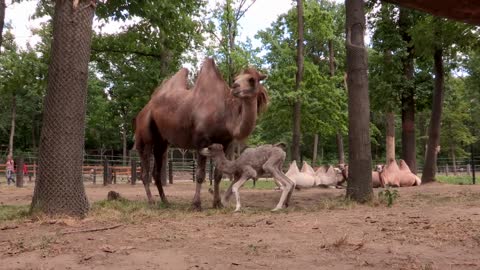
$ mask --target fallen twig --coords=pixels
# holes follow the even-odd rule
[[[16,225],[7,225],[1,228],[1,230],[15,229],[19,227]]]
[[[73,231],[62,232],[61,234],[63,235],[77,233],[92,232],[108,230],[117,228],[123,225],[121,224],[117,224],[112,226],[100,228],[89,229]]]

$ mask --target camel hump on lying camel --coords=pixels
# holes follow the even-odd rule
[[[383,169],[382,174],[382,179],[385,185],[401,187],[413,186],[417,185],[417,186],[421,184],[421,179],[417,176],[411,172],[407,164],[402,160],[400,160],[400,168],[395,160],[391,160]]]
[[[286,171],[286,176],[296,184],[296,187],[303,188],[309,188],[315,186],[315,178],[313,174],[310,174],[305,172],[301,172],[298,167],[296,162],[294,159],[290,165],[290,166],[287,172]]]
[[[303,173],[306,173],[313,176],[314,174],[315,176],[315,172],[313,168],[305,161],[303,161],[303,163],[302,167],[300,171]]]

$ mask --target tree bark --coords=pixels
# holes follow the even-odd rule
[[[318,134],[315,134],[314,137],[314,143],[313,152],[312,165],[313,167],[316,163],[317,159],[318,141],[319,137]]]
[[[303,51],[304,31],[303,8],[303,0],[297,0],[297,18],[298,28],[297,51],[297,65],[296,80],[295,91],[300,91],[300,87],[303,77],[303,70],[304,58]],[[292,149],[292,160],[300,161],[300,143],[301,129],[300,125],[301,119],[301,101],[297,98],[294,105],[293,112],[293,126]]]
[[[12,96],[12,101],[11,120],[11,125],[9,141],[9,146],[8,155],[12,156],[13,158],[13,154],[14,138],[15,134],[16,116],[16,96],[14,93]]]
[[[393,160],[395,160],[395,116],[393,112],[390,112],[386,113],[386,164],[388,164]]]
[[[406,88],[405,88],[401,98],[402,130],[402,158],[407,164],[413,173],[416,174],[416,149],[415,126],[415,102],[414,95],[415,97],[414,76],[414,48],[411,44],[411,37],[408,32],[412,26],[412,22],[410,16],[411,11],[404,8],[400,8],[399,23],[400,31],[403,41],[407,44],[407,56],[402,59],[404,76],[406,83]]]
[[[430,122],[429,133],[426,154],[426,158],[422,176],[422,183],[426,183],[435,181],[437,157],[440,138],[440,132],[441,118],[444,95],[444,78],[443,55],[443,49],[437,48],[434,53],[435,88],[434,89],[432,107],[432,112]]]
[[[89,206],[82,178],[82,171],[84,144],[84,134],[87,90],[88,70],[92,33],[92,25],[96,0],[84,0],[76,1],[68,0],[66,1],[56,1],[53,22],[53,38],[48,75],[48,83],[44,106],[43,122],[39,149],[39,174],[35,187],[31,207],[33,211],[39,211],[51,215],[63,214],[82,217],[87,214]]]
[[[23,174],[24,158],[22,157],[18,157],[15,161],[17,167],[16,174],[16,187],[23,187],[24,185],[24,172]]]
[[[365,21],[364,5],[363,0],[346,0],[346,39],[348,98],[349,134],[349,175],[346,196],[358,202],[366,202],[371,200],[373,194],[371,168],[372,168],[370,134],[369,135],[370,115],[370,109],[368,87],[368,79],[367,72],[368,68],[367,59],[367,51],[364,44],[364,36],[366,28]]]
[[[5,17],[6,5],[6,1],[4,0],[0,0],[0,47],[2,46],[3,40],[3,32]],[[0,52],[1,54],[1,50]]]

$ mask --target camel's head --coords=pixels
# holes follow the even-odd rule
[[[205,148],[201,149],[199,153],[204,156],[211,157],[211,156],[215,156],[221,154],[223,154],[223,146],[220,144],[213,144]]]
[[[232,86],[232,93],[235,97],[242,98],[249,98],[256,97],[259,93],[263,87],[259,83],[267,77],[256,70],[252,68],[248,68],[236,77]]]
[[[381,164],[377,164],[375,167],[375,171],[380,172],[382,172],[384,168],[385,165]]]

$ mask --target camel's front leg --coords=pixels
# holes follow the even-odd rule
[[[220,183],[222,179],[222,172],[216,168],[215,167],[214,174],[214,184],[213,203],[213,207],[216,208],[222,208],[223,206],[222,202],[221,202],[219,190]]]
[[[240,211],[241,205],[240,199],[239,188],[243,186],[245,182],[249,179],[248,176],[244,175],[242,175],[238,181],[233,184],[232,191],[235,196],[236,200],[236,205],[235,212],[236,212]]]
[[[204,181],[206,172],[205,173],[206,165],[206,157],[202,155],[198,154],[197,157],[196,181],[196,188],[194,198],[192,204],[193,209],[197,210],[201,210],[201,199],[200,194],[202,185]]]

